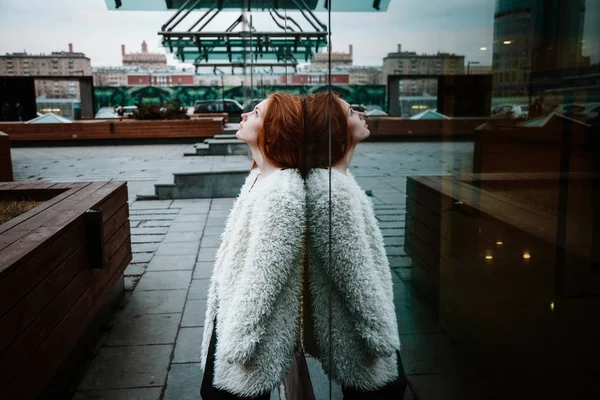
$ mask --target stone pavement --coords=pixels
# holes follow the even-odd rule
[[[133,259],[125,272],[128,295],[122,308],[114,317],[77,389],[75,400],[105,399],[118,400],[198,399],[201,380],[200,347],[208,284],[219,239],[233,199],[134,201],[137,190],[144,190],[165,174],[181,168],[218,168],[220,164],[249,163],[246,157],[195,157],[191,160],[184,159],[183,154],[191,145],[158,145],[69,148],[11,149],[16,180],[128,180]],[[409,389],[405,398],[436,399],[494,399],[492,390],[473,362],[460,351],[432,317],[424,304],[411,294],[411,261],[404,251],[406,176],[469,172],[472,164],[472,142],[456,143],[364,143],[358,147],[351,170],[364,190],[370,190],[393,273],[395,300],[401,338],[403,363],[415,394]],[[312,379],[318,399],[328,399],[329,383],[315,360],[308,359]],[[342,399],[340,388],[333,384],[332,399]]]

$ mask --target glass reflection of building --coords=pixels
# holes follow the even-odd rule
[[[493,71],[494,97],[534,97],[540,88],[540,81],[551,81],[552,76],[564,75],[566,70],[589,66],[590,60],[582,55],[583,33],[585,10],[585,0],[497,0],[494,19]]]

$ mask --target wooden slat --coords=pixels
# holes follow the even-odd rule
[[[31,210],[17,217],[12,219],[4,224],[0,225],[0,234],[4,233],[16,226],[33,217],[39,213],[51,207],[55,204],[67,198],[82,189],[89,185],[91,183],[85,182],[86,183],[69,184],[68,190],[52,199],[47,201]]]
[[[92,290],[87,290],[56,327],[52,333],[14,377],[7,386],[0,390],[0,397],[33,399],[41,392],[53,373],[63,360],[73,345],[84,331],[96,313],[102,306],[106,297],[112,290],[112,285],[125,268],[131,259],[129,238],[123,244],[111,262],[109,267],[102,270],[93,281]],[[32,380],[32,375],[37,378]]]
[[[115,264],[120,263],[124,255],[128,256],[128,262],[130,261],[131,247],[129,234],[130,230],[128,221],[124,221],[118,233],[106,245],[119,250],[112,253],[112,256],[104,269],[90,269],[87,264],[87,252],[83,243],[73,255],[71,262],[75,265],[81,265],[75,278],[71,281],[39,316],[18,338],[5,353],[0,356],[1,364],[14,365],[13,372],[26,362],[29,357],[48,336],[52,334],[54,328],[65,315],[72,305],[81,300],[81,296],[85,296],[89,292],[95,300],[104,288],[107,280],[100,277],[115,273]],[[0,376],[0,389],[11,379],[10,367],[4,366],[3,372]]]
[[[87,264],[87,260],[82,261],[81,257],[76,257],[77,249],[73,254],[56,268],[56,269],[20,302],[8,312],[5,316],[0,319],[0,325],[7,328],[0,331],[0,355],[12,341],[33,319],[37,317],[40,311],[49,304],[54,297],[73,277],[83,266]],[[128,207],[125,203],[119,211],[115,214],[104,224],[105,244],[109,242],[115,232],[124,224],[128,217]],[[83,238],[77,237],[82,242],[72,243],[72,246],[78,246],[79,250],[84,243]],[[127,193],[121,189],[120,193]],[[108,256],[106,263],[110,258]]]

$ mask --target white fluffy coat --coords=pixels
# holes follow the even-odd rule
[[[381,233],[378,227],[371,202],[350,173],[344,174],[332,169],[331,193],[331,266],[329,260],[329,171],[325,169],[315,169],[310,172],[306,182],[307,199],[308,257],[309,290],[311,295],[314,337],[322,364],[327,374],[345,387],[366,391],[380,388],[398,377],[396,350],[400,349],[397,322],[393,300],[392,279]],[[329,308],[330,288],[331,292],[331,338],[329,331]],[[329,365],[329,343],[332,339],[332,365]]]
[[[305,196],[304,183],[297,170],[282,170],[274,172],[250,189],[258,174],[256,169],[249,174],[229,215],[217,254],[208,295],[202,347],[202,366],[206,365],[206,360],[215,317],[217,318],[217,341],[215,363],[214,386],[242,396],[255,396],[271,390],[278,386],[288,372],[299,333],[298,326],[302,245],[305,223]]]

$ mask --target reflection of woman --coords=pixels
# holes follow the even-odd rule
[[[305,98],[305,139],[307,144],[305,168],[310,168],[306,181],[307,199],[308,260],[308,279],[312,305],[313,331],[317,354],[329,376],[341,384],[345,399],[402,399],[406,383],[401,368],[399,354],[400,343],[394,307],[391,276],[381,233],[378,228],[371,202],[347,170],[357,144],[370,135],[363,113],[353,111],[349,104],[335,95],[320,93]],[[329,186],[329,150],[331,150],[331,192]],[[329,130],[331,126],[331,148],[329,148]]]
[[[304,184],[298,170],[303,131],[302,102],[299,97],[276,93],[257,105],[253,111],[242,114],[242,121],[236,136],[247,143],[253,153],[255,164],[240,192],[229,215],[216,258],[208,296],[202,347],[202,360],[205,370],[201,392],[203,399],[270,398],[270,392],[281,383],[290,366],[297,339],[299,310],[301,259],[305,220],[305,197]]]

